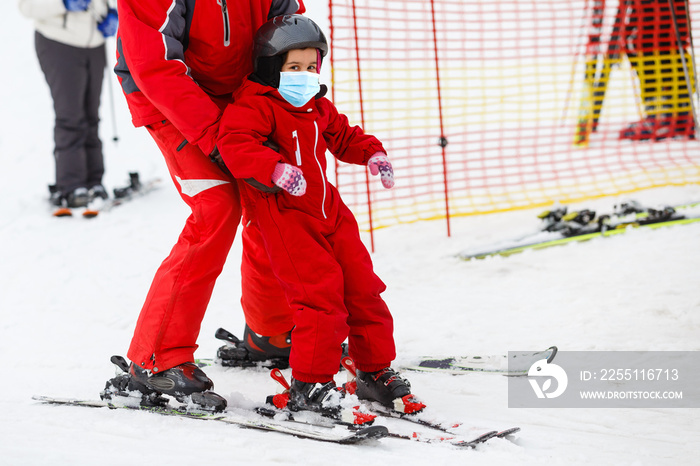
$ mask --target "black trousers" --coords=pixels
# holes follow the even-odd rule
[[[74,47],[51,40],[35,32],[35,46],[39,62],[51,92],[55,114],[54,140],[55,144],[56,186],[58,190],[66,193],[80,187],[88,188],[101,183],[104,170],[102,144],[98,134],[100,101],[106,58],[104,45],[93,48],[84,48]]]

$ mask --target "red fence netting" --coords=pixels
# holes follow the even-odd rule
[[[352,120],[384,141],[398,179],[393,190],[383,190],[379,182],[370,182],[365,168],[343,164],[336,166],[336,181],[344,199],[357,216],[362,228],[371,230],[399,223],[442,218],[450,217],[518,209],[627,193],[652,187],[700,182],[700,145],[694,136],[697,106],[691,26],[700,20],[700,7],[673,0],[674,10],[667,0],[399,0],[329,0],[333,102]]]

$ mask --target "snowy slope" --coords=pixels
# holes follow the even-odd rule
[[[113,88],[119,143],[113,144],[108,86],[105,90],[103,136],[106,152],[108,189],[125,183],[127,170],[139,170],[144,177],[162,176],[164,186],[143,199],[92,220],[51,218],[46,203],[46,184],[53,181],[51,100],[34,56],[32,26],[11,7],[0,16],[3,72],[0,76],[0,308],[0,354],[5,382],[0,390],[0,465],[51,464],[81,465],[167,462],[171,464],[291,464],[322,465],[341,462],[418,465],[423,464],[696,464],[700,443],[700,425],[697,410],[629,409],[508,409],[506,378],[493,375],[446,376],[410,373],[414,390],[438,415],[478,428],[523,427],[515,442],[492,441],[473,452],[388,439],[363,447],[336,446],[194,420],[176,419],[135,412],[118,412],[38,405],[29,398],[34,394],[95,398],[113,372],[109,356],[125,353],[139,311],[154,271],[173,245],[188,213],[169,179],[163,161],[145,131],[132,128],[119,90]],[[700,224],[650,231],[634,231],[625,235],[508,257],[463,263],[452,256],[465,248],[525,233],[537,227],[536,211],[453,220],[453,237],[447,239],[443,222],[409,225],[378,231],[374,259],[378,273],[389,286],[385,296],[395,316],[399,363],[424,354],[504,353],[510,350],[537,350],[555,344],[562,350],[700,350]],[[212,336],[220,325],[240,334],[244,323],[238,302],[240,242],[236,241],[203,323],[198,357],[213,357],[219,344]],[[277,389],[265,372],[212,367],[207,373],[232,406],[249,405]],[[634,196],[649,205],[700,200],[700,186],[652,190]],[[325,2],[307,1],[312,17],[327,24]],[[602,199],[585,206],[607,209],[619,199]]]

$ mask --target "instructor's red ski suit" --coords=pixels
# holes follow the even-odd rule
[[[250,178],[272,187],[271,175],[277,163],[284,162],[301,168],[307,183],[306,193],[298,198],[284,191],[274,194],[262,192],[243,181],[239,181],[244,210],[244,224],[262,241],[243,245],[251,260],[269,261],[272,271],[279,281],[291,308],[294,327],[290,360],[294,379],[306,382],[327,382],[338,371],[342,342],[348,337],[350,355],[360,370],[372,371],[387,367],[395,357],[392,316],[380,295],[386,287],[374,272],[369,254],[360,239],[356,220],[326,177],[326,149],[343,162],[365,165],[372,155],[384,150],[380,142],[357,127],[350,127],[346,118],[325,98],[313,99],[300,109],[286,102],[274,88],[247,81],[236,94],[235,103],[227,108],[221,121],[219,145],[223,159],[235,177],[240,180]],[[267,317],[246,312],[247,323]],[[262,145],[268,139],[280,147],[278,152]]]
[[[252,70],[253,37],[258,28],[272,17],[283,14],[304,13],[302,0],[242,0],[234,2],[221,0],[118,0],[119,32],[117,40],[117,64],[115,68],[136,126],[146,126],[163,154],[175,185],[192,212],[176,244],[157,272],[139,317],[128,353],[129,359],[143,368],[158,372],[192,360],[201,323],[216,280],[222,269],[235,235],[241,214],[239,194],[235,183],[208,159],[217,141],[222,110],[231,100],[232,94]]]

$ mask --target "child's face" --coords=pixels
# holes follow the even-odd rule
[[[304,49],[296,49],[290,50],[287,54],[287,58],[281,69],[282,72],[288,72],[293,71],[297,72],[304,71],[315,73],[317,73],[317,57],[318,53],[316,48],[308,48]]]

